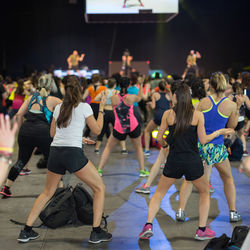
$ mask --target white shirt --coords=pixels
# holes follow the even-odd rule
[[[77,147],[82,148],[82,142],[83,128],[84,130],[86,124],[85,119],[92,115],[93,115],[93,113],[92,109],[89,104],[85,103],[79,103],[79,105],[75,108],[74,109],[73,107],[71,120],[69,124],[66,128],[58,128],[56,125],[56,131],[55,135],[51,144],[51,146],[60,146]],[[56,121],[59,115],[60,110],[62,103],[57,105],[54,111],[53,116],[55,120]]]

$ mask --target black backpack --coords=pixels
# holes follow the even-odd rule
[[[241,248],[241,246],[242,246],[245,239],[246,238],[249,231],[249,227],[247,226],[236,226],[233,231],[231,241],[229,245],[229,250],[231,246],[232,247],[236,247]]]
[[[76,223],[75,202],[72,192],[70,187],[66,188],[58,188],[56,192],[49,202],[48,204],[40,214],[39,217],[43,223],[45,225],[50,228],[54,229],[68,224],[72,224]]]
[[[211,239],[204,249],[205,250],[225,250],[227,247],[230,240],[230,238],[225,234],[224,234],[219,237]]]
[[[79,184],[77,184],[73,191],[73,195],[75,202],[75,209],[77,216],[78,220],[82,223],[86,225],[92,225],[93,221],[93,198],[90,194],[83,186],[80,182]]]

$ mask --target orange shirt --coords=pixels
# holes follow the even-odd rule
[[[94,101],[95,97],[104,90],[108,89],[104,86],[98,86],[96,90],[95,91],[94,86],[90,86],[88,89],[89,95],[91,99],[90,103],[98,103],[96,104],[100,103],[100,101],[96,102],[98,101]]]

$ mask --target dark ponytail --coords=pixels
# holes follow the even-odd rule
[[[176,116],[176,123],[175,130],[174,134],[178,134],[179,135],[183,133],[188,129],[191,124],[192,121],[194,108],[193,108],[191,95],[190,90],[190,89],[187,84],[183,84],[178,87],[175,92],[177,100],[177,103],[174,109]]]
[[[64,100],[61,106],[60,111],[58,118],[56,122],[58,128],[66,128],[69,124],[71,120],[72,116],[72,112],[73,108],[76,108],[81,101],[82,99],[80,82],[78,80],[76,76],[69,76],[66,83],[65,90],[65,95]]]
[[[130,79],[127,77],[122,77],[120,81],[120,86],[121,90],[120,91],[120,95],[122,96],[126,94],[127,94],[127,90],[130,84]]]

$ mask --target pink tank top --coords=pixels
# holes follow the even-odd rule
[[[114,107],[115,120],[114,129],[118,132],[122,134],[130,133],[131,132],[138,126],[138,122],[134,114],[133,105],[128,105],[124,102],[124,98],[128,95],[121,96],[119,93],[119,98],[120,102],[115,106]]]

